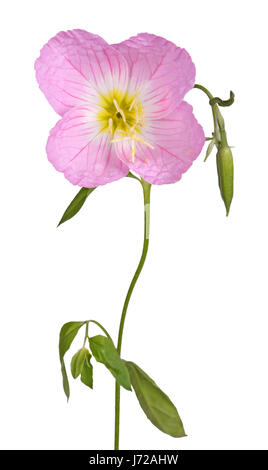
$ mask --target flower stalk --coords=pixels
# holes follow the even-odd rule
[[[146,258],[148,250],[149,242],[149,234],[150,212],[150,198],[151,184],[147,183],[145,180],[141,179],[140,181],[143,189],[144,207],[144,237],[142,254],[137,268],[128,290],[123,307],[120,322],[118,335],[117,350],[120,356],[121,355],[122,341],[125,322],[127,311],[131,296],[137,281],[143,268]],[[115,389],[115,425],[114,446],[114,450],[118,450],[119,448],[120,415],[120,385],[116,380]]]
[[[223,100],[217,97],[214,98],[212,94],[203,86],[196,83],[194,87],[203,91],[208,96],[213,116],[214,128],[213,137],[208,147],[205,159],[205,162],[216,144],[217,150],[216,160],[217,166],[218,180],[221,196],[225,205],[226,211],[226,215],[228,216],[233,196],[233,177],[234,173],[233,166],[233,158],[231,149],[228,145],[224,119],[219,109],[219,105],[224,107],[232,105],[234,101],[234,93],[230,91],[230,98],[227,100]]]

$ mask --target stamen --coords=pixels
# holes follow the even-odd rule
[[[116,100],[117,99],[113,99],[113,102],[118,113],[121,115],[124,122],[126,125],[126,119],[125,115],[123,111],[119,106]]]
[[[131,155],[131,162],[134,163],[135,161],[136,146],[136,142],[139,142],[144,145],[150,148],[150,149],[154,149],[153,145],[152,145],[137,134],[141,129],[144,125],[145,121],[144,111],[141,105],[140,106],[138,100],[139,96],[140,88],[138,88],[133,96],[132,102],[131,102],[128,110],[125,110],[127,114],[124,113],[123,109],[121,109],[116,99],[113,97],[113,103],[115,107],[116,112],[108,120],[108,130],[110,134],[111,139],[111,143],[117,143],[126,141],[130,141]],[[134,112],[134,116],[135,123],[130,126],[126,119],[126,115],[128,116],[128,111]],[[115,120],[117,118],[118,120],[122,119],[124,123],[124,129],[120,129],[122,124],[117,126],[120,121]],[[148,157],[143,160],[146,164],[148,161]],[[133,121],[133,114],[131,118]]]
[[[116,143],[121,142],[125,140],[132,140],[132,138],[130,137],[123,137],[119,138],[113,139],[109,142],[114,143]]]
[[[140,91],[140,87],[138,87],[135,93],[134,98],[130,105],[129,110],[130,112],[135,104],[136,106],[136,100],[137,102],[138,95]]]
[[[125,130],[121,129],[120,128],[117,132],[121,134],[125,134],[126,136],[127,132]]]
[[[117,112],[121,113],[121,109],[120,109],[118,104],[116,100],[117,99],[113,99],[113,102],[116,108]]]
[[[133,138],[131,141],[131,160],[133,164],[135,161],[135,141]]]
[[[132,135],[128,136],[118,137],[120,138],[111,139],[111,143],[115,143],[122,142],[125,140],[130,140],[131,142],[131,162],[134,163],[135,161],[135,141],[141,142],[142,143],[146,146],[152,149],[154,149],[154,147],[149,143],[143,139],[138,136],[137,137],[136,131],[132,128],[133,130]],[[146,158],[145,160],[146,164],[148,162],[148,158]]]
[[[136,108],[137,108],[136,103],[137,97],[135,97],[132,102],[129,108],[129,111],[131,111],[134,105],[135,107]],[[136,112],[136,109],[135,110]]]
[[[108,123],[108,129],[111,136],[112,138],[113,134],[113,122],[112,118],[109,118]]]
[[[155,149],[154,148],[151,144],[147,142],[143,139],[138,136],[135,136],[136,140],[151,148],[151,149]]]
[[[145,118],[144,111],[142,108],[141,113],[141,126],[144,126],[145,124]]]

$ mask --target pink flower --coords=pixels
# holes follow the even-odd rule
[[[49,161],[72,183],[84,187],[92,187],[105,184],[124,177],[131,169],[153,185],[177,182],[201,151],[205,140],[203,130],[194,117],[191,106],[182,100],[186,92],[193,87],[195,78],[195,68],[188,53],[165,39],[149,34],[141,34],[119,44],[109,45],[100,37],[81,30],[73,30],[59,33],[42,48],[40,56],[35,63],[36,75],[41,89],[52,106],[63,117],[51,131],[46,148]]]

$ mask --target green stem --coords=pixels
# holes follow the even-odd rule
[[[210,93],[208,89],[203,86],[199,84],[195,84],[194,87],[195,88],[199,89],[205,93],[211,101],[212,98],[213,100],[213,95]]]
[[[221,140],[221,136],[220,132],[218,119],[220,118],[223,122],[223,119],[216,103],[211,105],[212,112],[213,116],[214,128],[214,136],[216,139],[216,146],[219,147]],[[208,96],[209,100],[213,100],[213,96],[208,90],[208,89],[201,85],[195,83],[194,88],[200,89],[202,91]]]
[[[84,340],[83,347],[84,349],[88,336],[88,327],[89,323],[87,321],[86,323],[86,327]]]
[[[104,332],[109,339],[111,339],[111,338],[108,332],[107,331],[98,321],[94,320],[89,320],[89,322],[94,323]]]
[[[135,179],[141,183],[141,180],[136,176],[130,172],[125,176]]]
[[[118,337],[117,350],[120,356],[121,354],[122,340],[125,321],[127,310],[132,293],[136,283],[142,270],[147,255],[149,243],[149,231],[150,209],[150,195],[151,185],[142,179],[141,182],[143,188],[144,204],[144,238],[143,249],[139,264],[137,268],[128,290],[125,300],[121,316]],[[117,450],[119,449],[119,439],[120,417],[120,385],[116,381],[115,392],[115,432],[114,449]]]

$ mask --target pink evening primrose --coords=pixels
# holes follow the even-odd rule
[[[191,165],[202,149],[205,139],[203,130],[194,117],[191,106],[183,100],[184,95],[193,87],[195,80],[195,67],[187,51],[160,37],[146,33],[138,35],[118,44],[108,45],[101,37],[82,30],[74,30],[59,33],[44,46],[35,64],[36,74],[40,88],[52,106],[62,117],[51,131],[46,148],[49,161],[72,183],[84,187],[93,187],[111,182],[124,177],[131,169],[151,184],[175,183]]]

